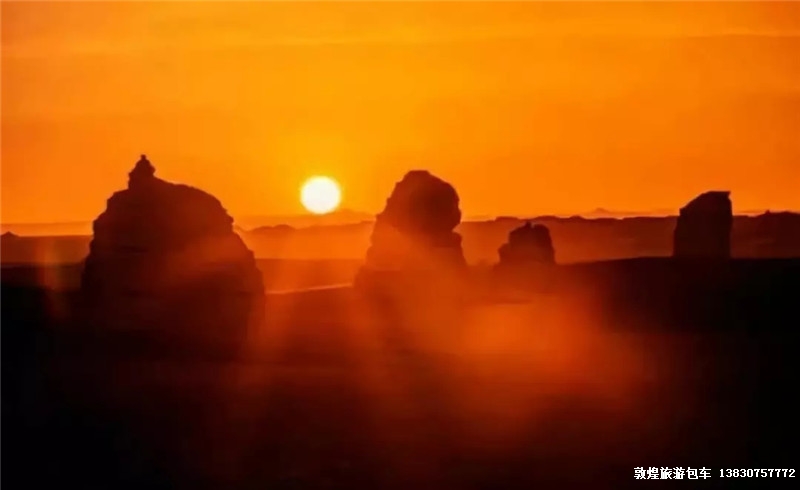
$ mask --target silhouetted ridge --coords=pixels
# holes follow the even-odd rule
[[[729,258],[731,254],[731,234],[733,221],[732,205],[728,191],[709,191],[698,196],[681,208],[674,233],[673,255],[677,257],[716,258]]]
[[[196,188],[167,182],[155,177],[155,169],[143,155],[130,174],[128,189],[112,194],[106,209],[94,222],[94,234],[82,277],[81,288],[87,307],[89,325],[95,328],[158,332],[163,340],[175,336],[183,341],[226,343],[239,339],[248,329],[261,321],[263,314],[263,283],[252,253],[232,228],[233,221],[216,198]]]

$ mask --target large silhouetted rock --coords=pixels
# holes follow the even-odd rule
[[[395,186],[386,203],[384,210],[377,216],[371,237],[371,243],[366,255],[366,262],[359,275],[362,280],[365,276],[382,277],[402,275],[427,278],[450,276],[463,270],[466,265],[461,245],[461,236],[453,231],[460,221],[459,198],[453,186],[426,171],[410,171]]]
[[[94,221],[94,235],[83,273],[81,287],[89,326],[104,330],[151,333],[159,340],[227,346],[240,341],[248,330],[261,322],[264,309],[264,294],[262,278],[251,252],[232,228],[232,219],[216,198],[196,188],[167,182],[154,176],[155,170],[144,154],[131,172],[127,189],[114,193],[108,201],[106,210]]]
[[[555,252],[549,230],[545,225],[532,225],[529,221],[525,224],[511,231],[507,243],[501,246],[499,250],[500,266],[507,267],[522,267],[533,264],[555,264]]]
[[[731,254],[731,234],[733,219],[731,200],[727,191],[709,191],[698,196],[681,209],[674,232],[673,255],[677,257],[712,258],[729,258]]]

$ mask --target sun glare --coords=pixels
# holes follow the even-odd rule
[[[331,212],[337,208],[341,199],[341,192],[339,184],[330,177],[319,176],[308,179],[301,188],[300,198],[302,205],[309,211],[315,214],[323,214]]]

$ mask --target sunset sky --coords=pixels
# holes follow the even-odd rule
[[[344,208],[379,212],[393,185],[407,170],[425,167],[457,187],[466,216],[583,212],[598,207],[627,211],[677,208],[703,189],[730,189],[736,209],[800,209],[800,3],[588,3],[566,2],[469,3],[395,2],[320,3],[102,2],[80,3],[2,2],[2,222],[91,221],[102,209],[111,193],[122,188],[140,153],[147,153],[162,178],[194,185],[216,195],[234,216],[303,213],[297,194],[301,181],[314,174],[330,175],[342,183]]]

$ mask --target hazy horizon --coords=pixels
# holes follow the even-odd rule
[[[363,213],[351,210],[339,210],[346,212],[349,218],[336,219],[335,213],[324,215],[303,214],[289,215],[269,215],[233,216],[234,225],[246,231],[250,231],[256,228],[287,225],[297,229],[318,226],[335,226],[353,224],[374,220],[374,213]],[[478,216],[464,216],[461,222],[474,222],[489,221],[501,218],[508,218],[521,220],[552,216],[563,219],[578,216],[588,219],[613,218],[619,219],[641,217],[668,217],[677,216],[678,210],[656,210],[635,212],[599,208],[581,213],[535,213],[520,215]],[[22,236],[48,236],[91,235],[92,220],[52,222],[0,222],[0,233],[10,232]],[[735,216],[749,216],[758,215],[768,212],[787,212],[798,213],[796,210],[737,210]]]

